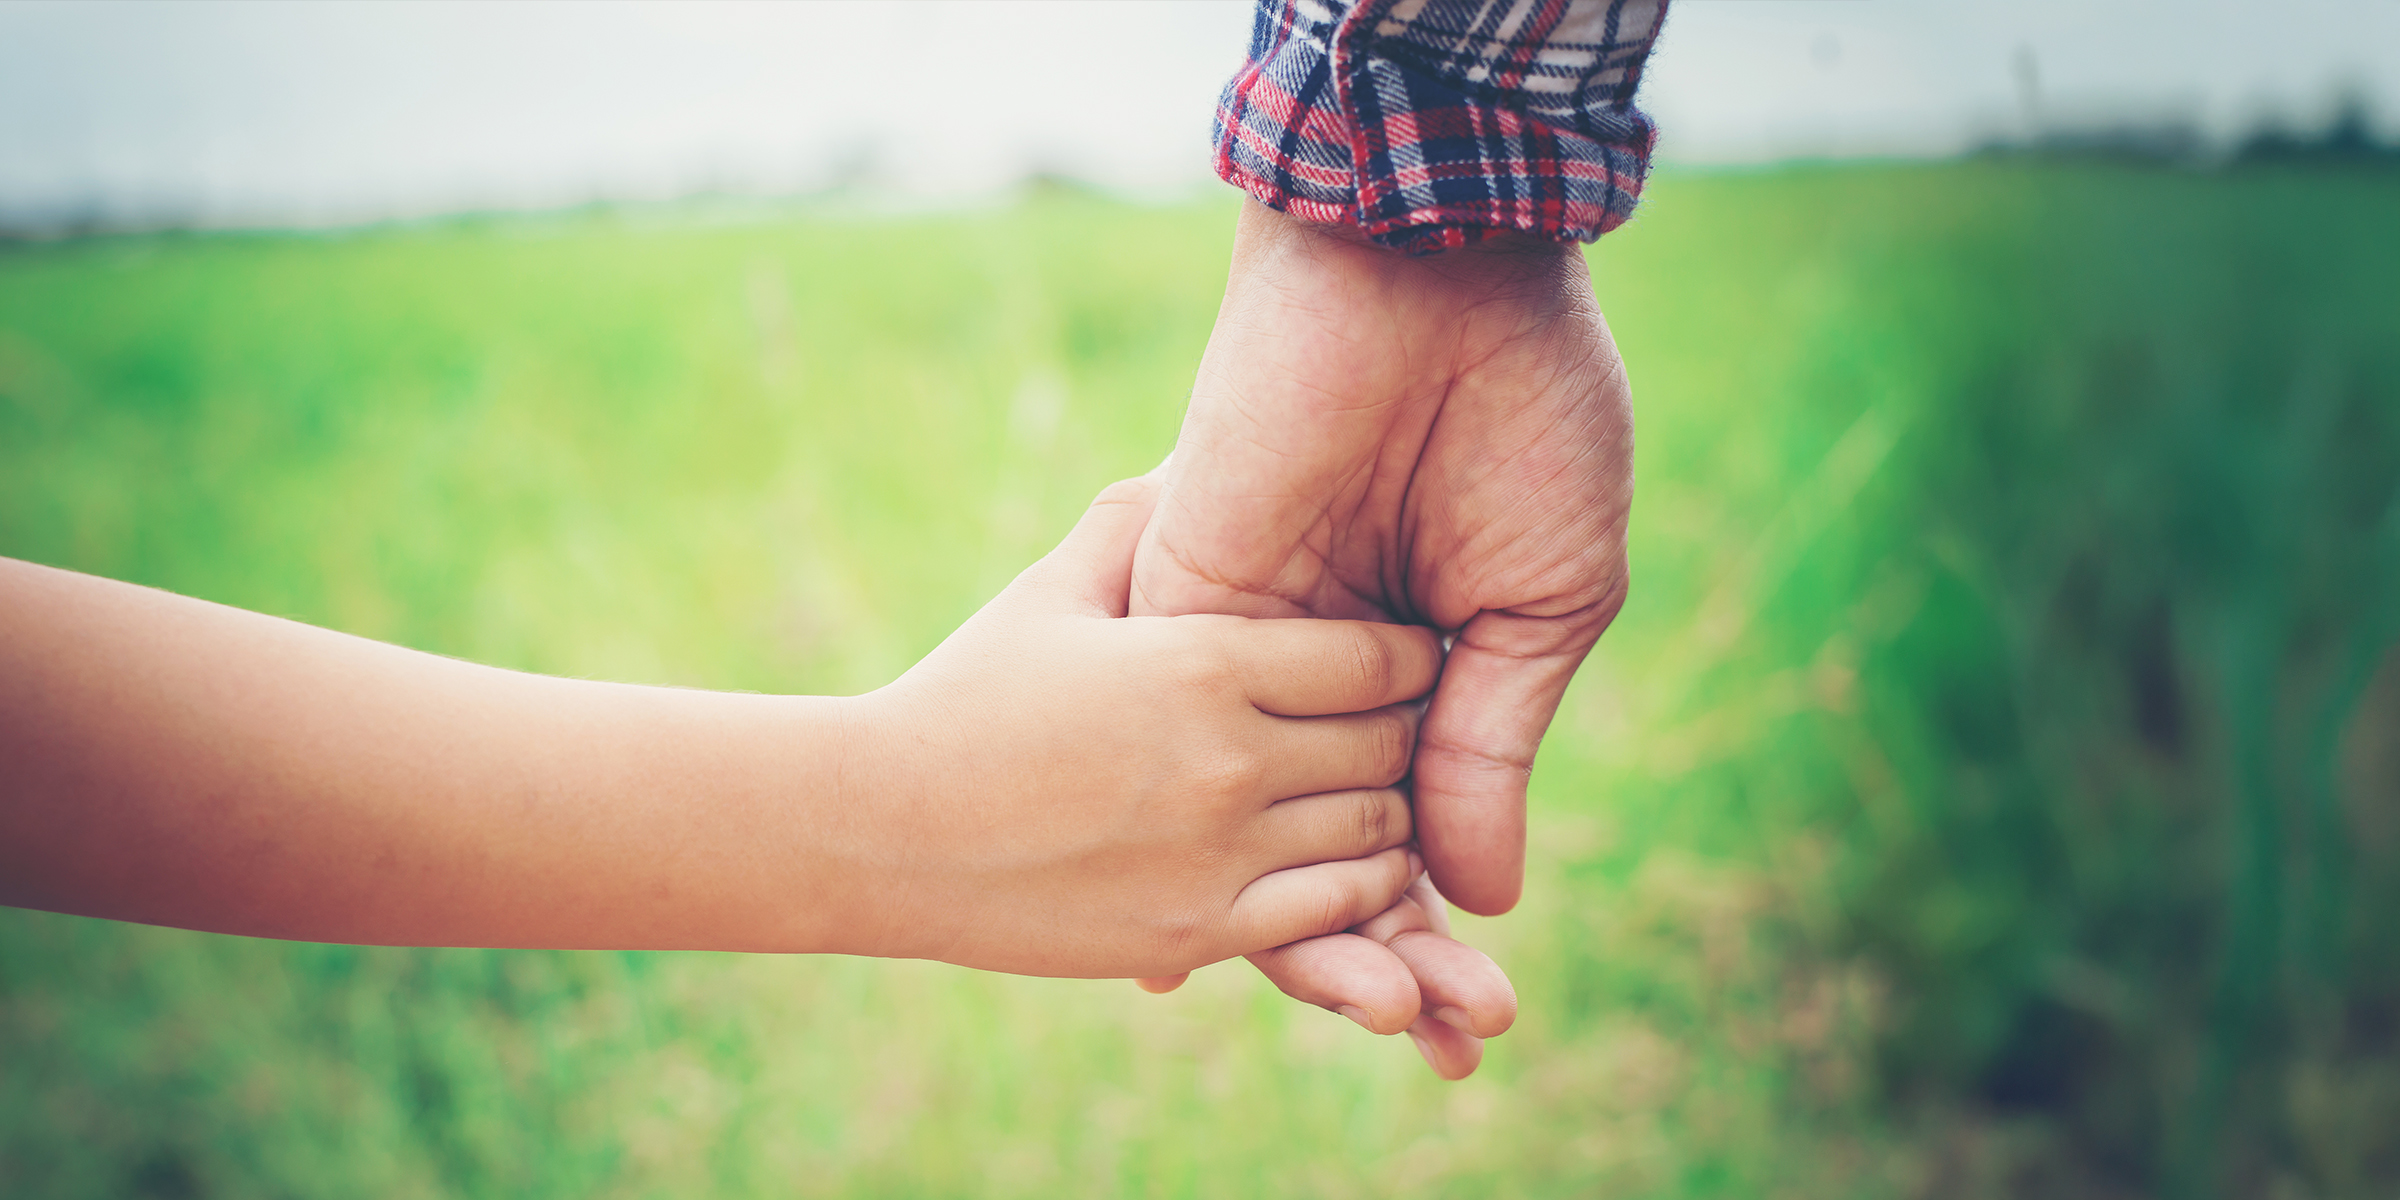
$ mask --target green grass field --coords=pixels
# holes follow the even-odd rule
[[[269,943],[0,910],[0,1191],[13,1196],[2390,1196],[2400,1180],[2400,495],[2400,175],[2271,169],[2211,175],[2024,162],[1665,177],[1637,221],[1591,252],[1599,294],[1630,362],[1641,428],[1633,600],[1571,693],[1535,773],[1528,900],[1508,917],[1460,922],[1518,981],[1524,1016],[1470,1082],[1440,1084],[1406,1045],[1285,1000],[1236,962],[1165,998],[1118,984],[990,977],[932,964],[697,955],[395,950]],[[1141,209],[1054,191],[988,214],[888,219],[823,212],[736,223],[588,215],[309,236],[160,236],[0,248],[0,551],[531,671],[740,689],[863,691],[893,677],[1059,536],[1102,483],[1147,469],[1169,446],[1223,278],[1233,208]]]

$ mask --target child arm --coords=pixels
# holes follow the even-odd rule
[[[854,698],[757,696],[555,679],[483,667],[90,576],[0,559],[0,902],[222,932],[357,943],[764,950],[908,955],[1039,974],[1133,975],[1197,964],[1349,925],[1390,904],[1413,875],[1406,802],[1396,791],[1415,720],[1399,703],[1431,687],[1439,652],[1421,632],[1345,622],[1121,619],[1133,540],[1148,512],[1148,485],[1120,485],[1065,542],[897,684]]]

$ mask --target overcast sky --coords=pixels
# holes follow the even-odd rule
[[[893,197],[934,204],[988,195],[1039,169],[1150,195],[1208,186],[1207,118],[1217,89],[1242,56],[1249,6],[1239,0],[1107,4],[1023,2],[876,4],[95,3],[0,0],[0,220],[24,226],[75,214],[120,223],[327,224],[475,208],[543,208],[595,199],[658,199],[709,191],[783,194],[845,181]],[[2225,137],[2274,112],[2300,124],[2319,119],[2338,85],[2364,88],[2400,137],[2400,0],[1899,3],[1894,0],[1678,0],[1643,93],[1664,127],[1663,159],[1691,163],[1753,163],[1790,157],[1951,153],[2029,122],[2184,116]]]

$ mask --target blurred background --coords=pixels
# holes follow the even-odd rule
[[[394,950],[270,943],[0,910],[0,1192],[26,1196],[764,1195],[2361,1197],[2400,1194],[2400,3],[1683,3],[1675,7],[1643,92],[1665,132],[1639,217],[1590,251],[1598,292],[1631,366],[1642,434],[1633,599],[1571,692],[1534,774],[1528,899],[1512,915],[1459,922],[1518,982],[1524,1016],[1465,1084],[1225,964],[1172,996],[907,963],[698,955]],[[886,683],[1060,535],[1099,485],[1149,467],[1171,443],[1226,267],[1234,200],[1208,173],[1209,106],[1245,44],[1246,4],[532,5],[0,4],[0,551],[531,671],[726,688],[856,691]]]

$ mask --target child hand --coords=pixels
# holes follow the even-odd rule
[[[1406,775],[1418,721],[1413,701],[1433,687],[1442,655],[1431,631],[1371,622],[1207,616],[1125,618],[1132,553],[1157,496],[1156,482],[1141,478],[1106,489],[1068,538],[897,682],[857,701],[854,794],[863,806],[844,830],[877,894],[860,921],[867,951],[1028,974],[1097,977],[1159,976],[1337,931],[1387,910],[1420,872],[1407,799],[1393,786]]]

